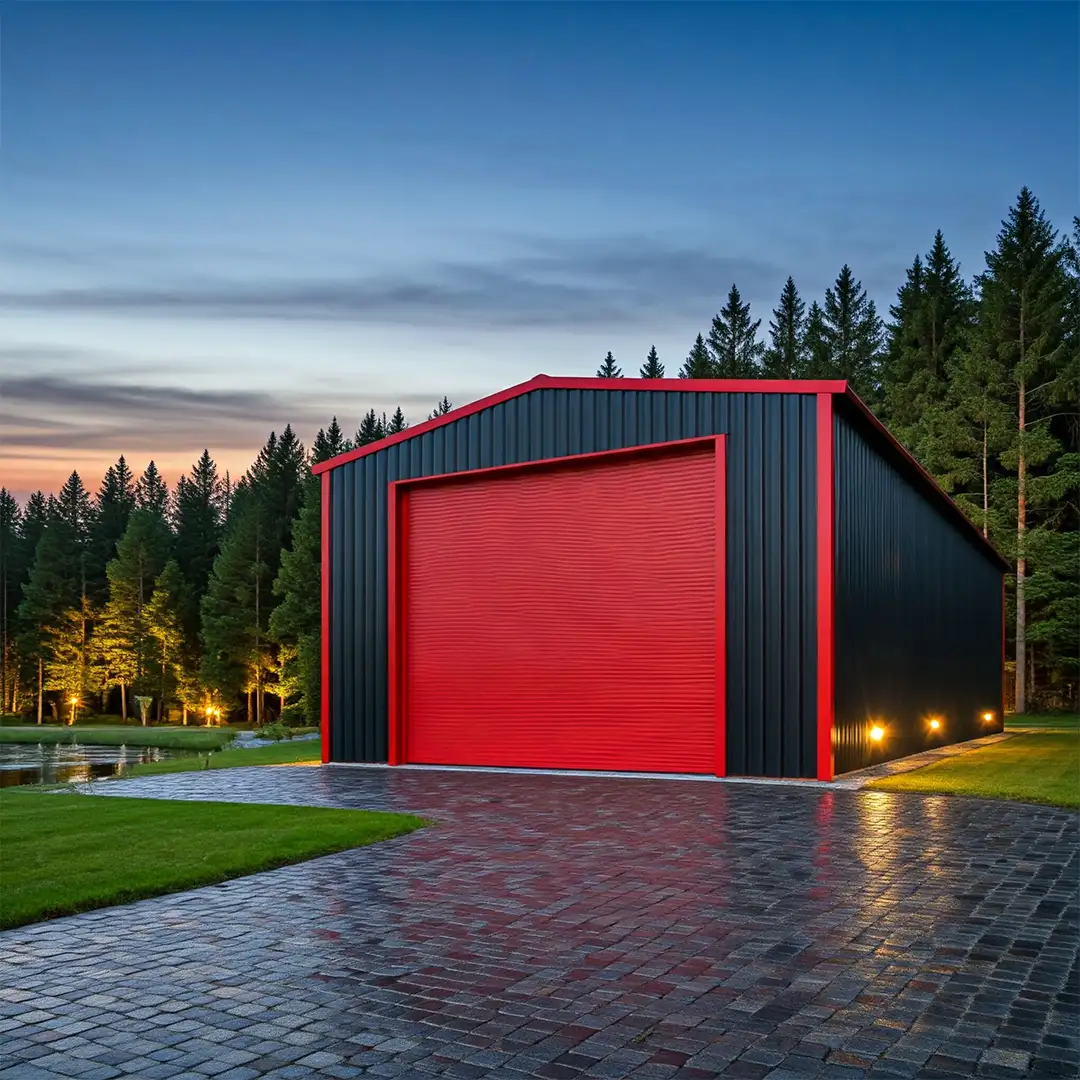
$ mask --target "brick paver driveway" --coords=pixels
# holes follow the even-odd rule
[[[418,810],[438,823],[409,837],[213,887],[0,934],[2,1077],[278,1077],[624,1077],[842,1077],[1077,1076],[1077,816],[1058,810],[966,799],[701,782],[424,771],[282,768],[178,774],[103,785],[109,793]]]

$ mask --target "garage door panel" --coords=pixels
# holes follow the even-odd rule
[[[716,717],[716,545],[715,456],[712,444],[657,455],[602,457],[585,464],[496,474],[491,477],[418,486],[407,493],[401,590],[404,750],[407,760],[418,763],[699,772],[714,771]]]

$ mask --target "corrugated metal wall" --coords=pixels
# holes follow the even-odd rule
[[[855,419],[838,410],[834,421],[835,503],[835,696],[834,759],[837,773],[999,730],[981,721],[981,714],[988,710],[1001,717],[1001,572],[988,555],[876,449]],[[869,741],[871,720],[883,722],[887,738],[879,745]],[[932,714],[942,717],[941,738],[931,737],[925,720]]]
[[[709,393],[693,391],[617,391],[550,389],[533,391],[331,470],[331,755],[336,761],[385,761],[387,757],[387,484],[394,480],[724,433],[728,435],[728,770],[733,774],[803,776],[815,775],[816,696],[816,602],[815,395]]]

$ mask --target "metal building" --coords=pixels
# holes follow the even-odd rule
[[[556,378],[542,376],[316,466],[322,485],[322,712],[324,760],[821,778],[938,745],[999,731],[1003,724],[1004,561],[843,382]]]

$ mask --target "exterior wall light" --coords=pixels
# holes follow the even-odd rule
[[[982,718],[984,722],[991,723],[994,719],[994,713],[989,711],[982,713]]]
[[[932,718],[929,722],[929,726],[932,731],[938,731],[941,727],[941,721],[937,718]]]
[[[884,728],[878,725],[874,725],[870,730],[869,734],[872,741],[880,743],[883,739],[885,734]]]

